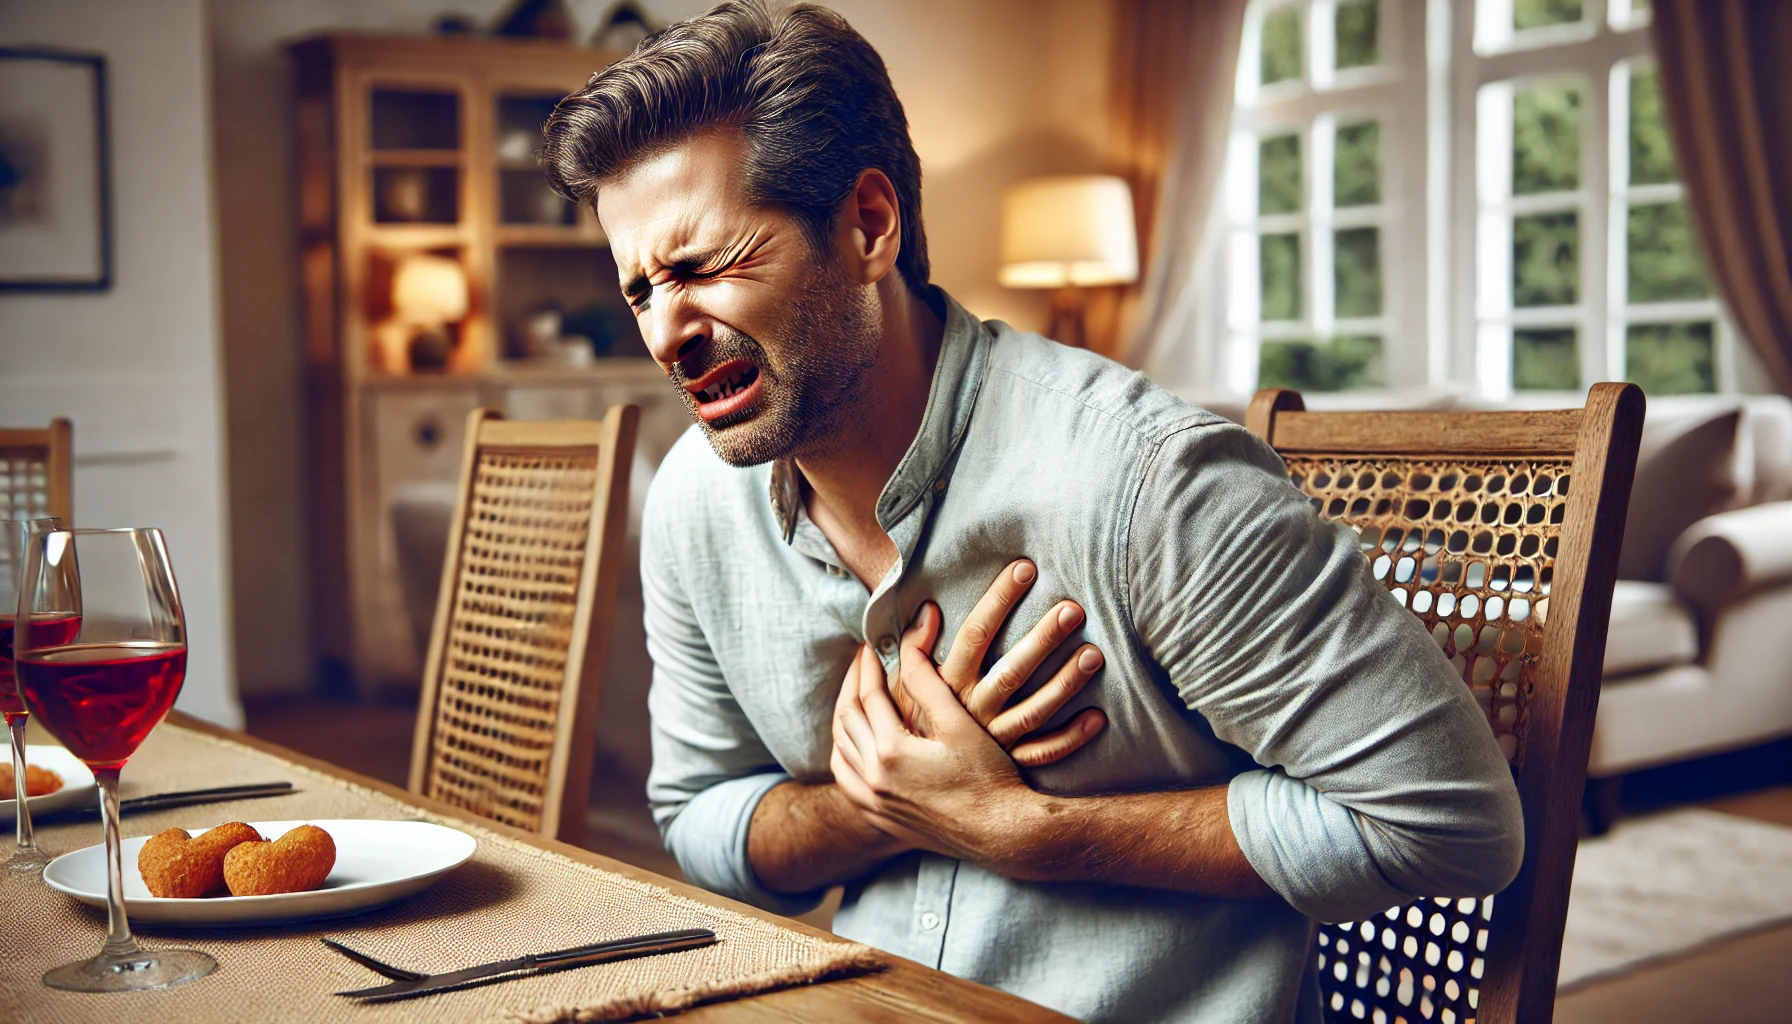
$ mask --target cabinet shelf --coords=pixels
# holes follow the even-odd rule
[[[463,160],[461,152],[457,150],[371,150],[369,154],[369,162],[376,167],[459,167]]]

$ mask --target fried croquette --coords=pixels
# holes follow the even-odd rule
[[[45,795],[56,792],[63,787],[64,781],[57,773],[34,765],[27,765],[26,776],[27,798]],[[0,764],[0,800],[14,800],[15,782],[13,769],[10,763]]]
[[[308,891],[321,887],[334,865],[336,854],[334,841],[326,831],[313,825],[305,824],[292,829],[275,841],[249,842],[234,846],[225,857],[223,868],[226,885],[233,896],[267,895]]]
[[[139,870],[148,889],[155,897],[192,899],[222,893],[225,889],[224,867],[227,854],[240,844],[263,841],[257,829],[241,822],[230,822],[215,827],[194,838],[183,829],[171,828],[149,838],[140,850],[138,861]]]

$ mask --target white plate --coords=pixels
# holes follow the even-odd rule
[[[313,824],[329,832],[337,848],[336,864],[321,889],[309,892],[262,896],[185,899],[156,898],[149,893],[137,868],[138,853],[148,837],[126,838],[122,844],[126,912],[133,923],[197,926],[268,924],[357,913],[390,904],[417,893],[473,856],[477,841],[458,830],[426,822],[407,820],[313,820],[249,822],[265,839],[276,839],[300,824]],[[106,879],[102,846],[93,846],[57,857],[44,870],[44,880],[52,887],[93,906],[104,907]],[[210,826],[189,825],[186,829],[195,836]]]
[[[78,759],[62,747],[55,745],[27,745],[26,763],[47,769],[59,775],[64,783],[61,789],[51,793],[29,798],[26,806],[34,816],[74,807],[97,806],[97,791],[91,771]],[[0,828],[10,830],[14,823],[16,802],[9,788],[0,802]],[[0,759],[11,765],[10,748],[0,744]]]

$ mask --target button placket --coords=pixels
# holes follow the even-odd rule
[[[912,923],[911,938],[915,960],[941,970],[944,940],[950,920],[952,894],[959,862],[936,854],[928,854],[923,857],[917,872],[916,899]]]

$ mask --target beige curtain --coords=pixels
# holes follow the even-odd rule
[[[1246,0],[1119,0],[1114,69],[1116,147],[1134,192],[1143,267],[1140,284],[1123,297],[1112,321],[1115,356],[1137,366],[1151,349],[1165,342],[1164,334],[1186,329],[1186,317],[1179,315],[1194,285],[1194,264],[1207,217],[1222,177],[1234,92],[1235,75]]]
[[[1792,3],[1785,0],[1655,0],[1653,30],[1669,123],[1688,198],[1713,278],[1741,330],[1782,392],[1792,394]]]

